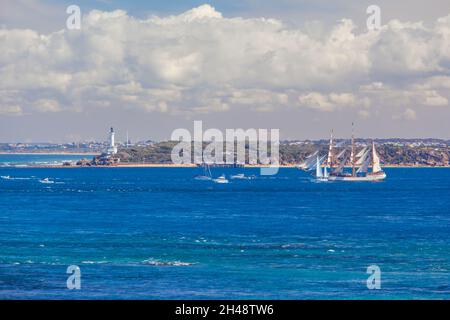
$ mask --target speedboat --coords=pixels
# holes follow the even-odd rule
[[[8,175],[9,176],[1,176],[2,179],[9,180],[12,178]]]
[[[234,174],[236,175],[232,175],[231,178],[232,179],[249,180],[256,178],[254,175],[248,176],[243,175],[245,174]]]
[[[228,179],[226,179],[225,175],[221,175],[221,176],[215,179],[212,180],[216,183],[224,184],[229,183]]]
[[[52,184],[55,182],[51,180],[48,179],[50,178],[45,178],[38,181],[41,183],[48,184]]]

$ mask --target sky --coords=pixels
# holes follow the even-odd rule
[[[353,121],[358,136],[369,138],[450,138],[450,1],[434,0],[423,1],[299,0],[137,1],[104,0],[100,1],[0,0],[0,142],[73,142],[105,139],[110,126],[114,126],[119,140],[125,140],[127,130],[131,140],[165,140],[178,128],[193,130],[193,120],[203,120],[203,128],[251,128],[280,129],[281,139],[315,139],[327,137],[332,128],[338,137],[349,138]],[[81,8],[81,29],[68,30],[66,7],[74,4]],[[380,6],[381,24],[379,30],[368,30],[366,8],[372,4]]]

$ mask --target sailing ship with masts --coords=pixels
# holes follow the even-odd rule
[[[380,165],[380,159],[376,150],[374,141],[371,147],[366,146],[357,152],[355,142],[354,134],[352,129],[352,134],[350,156],[346,148],[336,154],[332,131],[327,155],[320,156],[318,151],[309,156],[304,163],[299,166],[303,170],[315,172],[315,178],[320,181],[379,181],[386,178],[386,174],[382,169]],[[350,172],[347,168],[350,167]]]

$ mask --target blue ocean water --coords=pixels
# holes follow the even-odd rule
[[[0,168],[0,174],[11,179],[0,179],[0,299],[41,299],[263,299],[449,299],[450,292],[450,169],[387,169],[388,180],[378,183],[315,183],[306,174],[296,169],[281,169],[277,176],[259,176],[259,169],[213,169],[213,175],[241,173],[258,175],[254,180],[232,180],[230,184],[215,184],[211,182],[194,180],[193,176],[201,173],[201,169],[175,168],[94,168],[62,169]],[[372,264],[381,268],[381,290],[369,290],[366,285],[367,269]],[[66,289],[68,265],[78,265],[81,270],[81,290]],[[49,177],[53,184],[42,184],[39,179]]]

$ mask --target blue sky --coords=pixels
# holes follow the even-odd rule
[[[226,16],[255,17],[268,17],[277,18],[294,25],[302,25],[306,22],[316,20],[326,24],[331,24],[342,18],[350,18],[359,26],[364,26],[366,17],[365,10],[370,4],[378,4],[383,10],[383,20],[398,19],[404,21],[419,21],[431,22],[446,12],[450,11],[450,2],[446,0],[412,0],[408,1],[396,0],[337,0],[243,0],[236,1],[224,0],[152,0],[148,1],[142,0],[80,0],[76,1],[70,0],[1,0],[0,23],[9,26],[29,26],[47,31],[57,29],[64,18],[60,14],[68,5],[77,4],[82,8],[83,12],[87,12],[93,9],[108,11],[119,9],[127,11],[130,15],[141,18],[145,18],[149,15],[175,15],[203,4],[210,4]],[[32,12],[39,12],[39,16],[45,17],[45,21],[35,22]],[[39,7],[44,8],[41,12],[35,9]],[[9,8],[15,11],[11,14]]]

